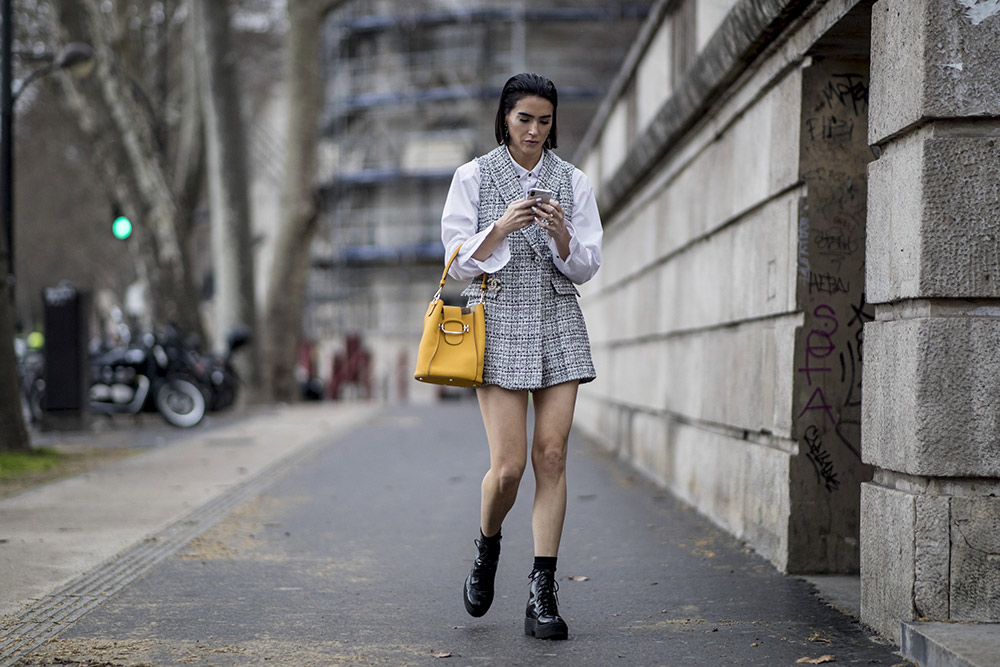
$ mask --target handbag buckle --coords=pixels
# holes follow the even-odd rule
[[[445,328],[445,323],[440,323],[439,327],[443,334],[457,335],[461,335],[469,332],[469,328],[468,324],[463,324],[461,330],[449,330]]]

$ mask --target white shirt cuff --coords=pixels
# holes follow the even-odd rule
[[[458,275],[453,276],[459,279],[471,279],[483,273],[494,273],[506,266],[510,259],[510,251],[508,239],[504,238],[501,242],[485,260],[480,260],[473,258],[481,244],[493,229],[495,223],[490,225],[464,242],[452,270]],[[457,273],[454,267],[457,266]]]

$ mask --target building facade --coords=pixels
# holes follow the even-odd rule
[[[995,567],[1000,520],[1000,358],[998,223],[1000,219],[1000,154],[995,147],[1000,110],[1000,5],[970,0],[664,0],[656,4],[575,158],[594,181],[605,224],[604,267],[581,291],[600,378],[582,388],[576,423],[787,572],[796,573],[861,573],[863,621],[899,642],[903,620],[1000,622],[1000,571]]]

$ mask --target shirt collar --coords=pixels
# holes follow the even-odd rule
[[[508,147],[507,152],[519,181],[523,181],[527,177],[533,177],[537,179],[541,165],[544,159],[544,149],[539,160],[532,169],[526,169],[516,162],[510,153]]]

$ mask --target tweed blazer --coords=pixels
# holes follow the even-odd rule
[[[579,307],[577,287],[554,265],[545,230],[536,225],[530,225],[507,237],[511,254],[510,261],[501,269],[488,277],[486,294],[481,296],[481,279],[474,279],[463,293],[472,305],[483,298],[486,314],[486,343],[484,357],[484,383],[499,385],[509,389],[538,389],[573,380],[588,382],[596,378],[585,322]],[[525,198],[505,145],[477,159],[481,171],[478,231],[483,230],[502,216],[510,202]],[[575,168],[546,149],[538,177],[538,186],[551,190],[563,208],[566,220],[571,221],[573,196],[572,177]]]

